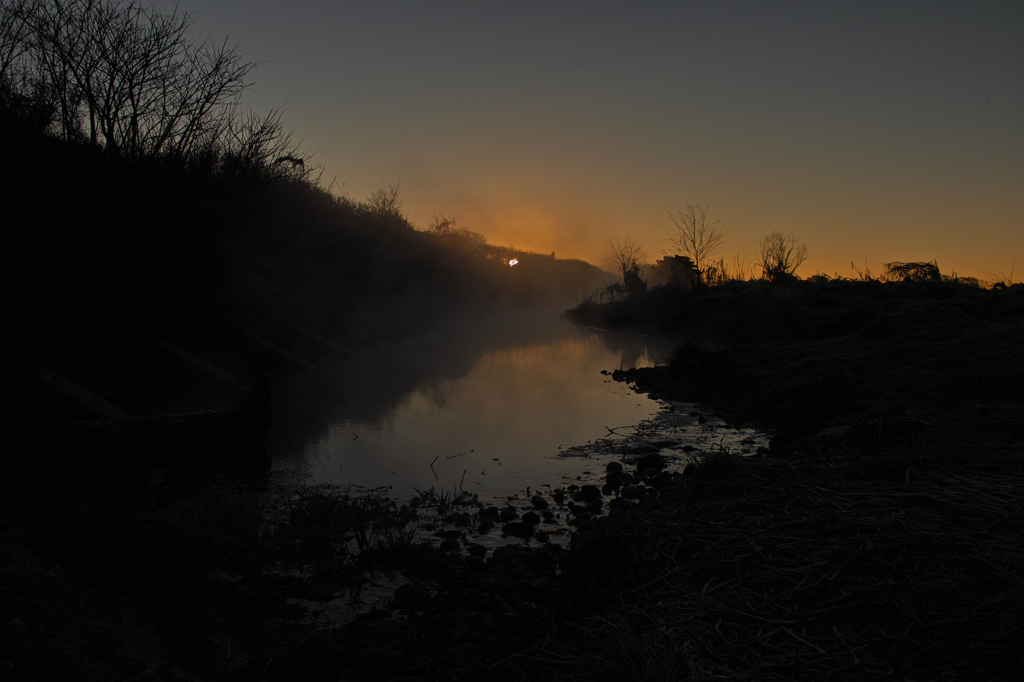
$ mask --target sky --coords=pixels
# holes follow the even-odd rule
[[[937,259],[943,272],[990,279],[999,273],[1024,281],[1024,2],[595,2],[358,2],[343,0],[180,0],[179,9],[193,15],[195,37],[237,42],[257,67],[246,103],[258,110],[284,106],[284,119],[334,192],[360,201],[383,182],[399,182],[409,220],[423,228],[441,210],[494,243],[587,260],[609,269],[609,241],[627,236],[642,244],[651,261],[671,251],[672,213],[698,203],[727,229],[721,257],[756,263],[759,238],[774,230],[795,233],[810,251],[798,274],[854,275],[851,262],[879,273],[882,262]]]

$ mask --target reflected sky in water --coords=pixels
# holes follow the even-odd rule
[[[275,443],[279,469],[307,482],[375,487],[392,486],[389,494],[402,500],[433,485],[448,490],[460,486],[485,498],[501,497],[530,487],[557,486],[596,464],[557,456],[559,447],[577,445],[607,435],[606,427],[632,425],[655,414],[661,405],[600,374],[601,370],[650,365],[668,355],[672,347],[664,341],[581,328],[549,314],[519,314],[461,325],[293,378],[275,392]]]

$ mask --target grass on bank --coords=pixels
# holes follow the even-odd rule
[[[1024,664],[1019,644],[1024,634],[1024,551],[1019,540],[1024,528],[1019,502],[1024,492],[1021,441],[992,433],[983,423],[940,426],[901,446],[875,441],[868,428],[820,443],[816,451],[780,458],[710,456],[691,469],[660,511],[646,511],[639,541],[642,563],[650,568],[620,575],[618,582],[599,586],[609,599],[609,608],[578,623],[560,623],[558,641],[524,654],[519,663],[530,679],[659,680],[702,679],[814,680],[829,679],[1012,679]]]
[[[758,457],[712,456],[693,466],[660,511],[647,511],[632,544],[639,553],[636,565],[602,586],[608,606],[558,626],[558,636],[520,659],[529,679],[667,680],[672,679],[1016,679],[1022,671],[1024,557],[1020,500],[1024,494],[1024,288],[1001,277],[1002,286],[983,288],[976,282],[942,277],[934,263],[892,263],[884,282],[865,271],[854,279],[815,277],[804,280],[726,282],[697,291],[661,286],[601,305],[591,301],[568,313],[575,319],[597,325],[668,333],[684,340],[667,364],[615,374],[654,396],[700,401],[730,420],[757,424],[775,433],[769,451]]]
[[[82,515],[33,522],[0,532],[0,657],[9,679],[23,680],[68,676],[81,680],[133,679],[153,671],[172,676],[175,666],[218,679],[256,679],[279,648],[294,645],[310,635],[310,628],[298,625],[305,612],[286,603],[289,597],[328,601],[341,591],[360,585],[372,573],[431,571],[438,558],[425,540],[438,520],[436,494],[428,492],[402,506],[378,494],[356,495],[331,486],[304,487],[288,498],[273,502],[261,494],[173,484],[122,496],[121,500]]]
[[[570,315],[611,326],[626,326],[675,334],[683,342],[663,369],[631,372],[628,377],[656,395],[701,400],[729,418],[791,429],[803,423],[818,429],[842,423],[856,413],[895,416],[1018,401],[1024,376],[1024,286],[992,291],[952,282],[897,283],[859,282],[795,282],[784,287],[757,282],[718,286],[702,295],[670,295],[656,290],[633,305],[615,303],[594,309],[576,308]]]

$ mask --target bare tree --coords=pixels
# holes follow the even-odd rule
[[[235,167],[275,174],[306,174],[305,164],[294,164],[288,169],[270,162],[283,156],[301,158],[280,125],[280,111],[261,116],[242,109],[239,103],[255,64],[245,61],[239,48],[228,43],[194,42],[189,37],[193,19],[173,6],[168,14],[140,0],[5,0],[0,7],[0,77],[9,84],[17,80],[23,96],[31,89],[37,98],[43,93],[52,109],[54,132],[66,140],[88,142],[129,157],[211,158]]]
[[[365,202],[366,206],[371,213],[381,217],[402,217],[401,209],[405,202],[400,196],[400,182],[390,183],[382,183],[375,188]]]
[[[443,211],[439,211],[431,215],[431,224],[428,231],[438,237],[445,238],[454,232],[457,228],[457,222],[455,218],[447,214]]]
[[[5,0],[0,6],[0,80],[13,80],[22,74],[13,72],[22,64],[22,58],[29,51],[31,44],[30,39],[33,31],[32,20],[36,13],[37,0]]]
[[[439,211],[431,215],[431,224],[428,229],[429,233],[452,246],[477,254],[484,252],[488,247],[486,238],[481,234],[470,230],[464,227],[458,228],[456,219],[443,211]],[[500,250],[491,252],[497,254],[500,258]]]
[[[487,245],[486,237],[479,233],[470,230],[466,228],[460,228],[449,235],[449,240],[462,249],[475,253],[481,253],[486,249]]]
[[[646,255],[641,245],[628,236],[625,239],[609,240],[610,256],[623,278],[623,287],[628,292],[633,292],[646,290],[647,285],[641,274],[646,265]]]
[[[48,85],[37,77],[31,66],[29,54],[33,44],[34,20],[40,0],[3,0],[0,4],[0,111],[6,117],[12,115],[40,131],[48,131],[54,120],[57,112]]]
[[[640,269],[646,264],[646,254],[640,244],[628,236],[614,241],[609,240],[610,258],[615,265],[618,272],[626,279],[626,274],[630,272],[639,273]]]
[[[797,236],[792,233],[786,234],[776,229],[758,241],[764,278],[773,281],[789,276],[794,276],[797,268],[807,259],[808,249],[806,245],[800,243]]]
[[[189,153],[190,157],[212,154],[221,156],[220,162],[224,171],[246,174],[260,173],[273,177],[306,177],[313,171],[304,163],[307,159],[299,153],[297,146],[292,142],[290,134],[284,132],[281,109],[275,109],[263,114],[248,110],[240,113],[231,108],[223,119],[222,125],[205,145],[199,146]]]
[[[719,221],[707,223],[707,207],[696,205],[687,205],[685,212],[677,210],[675,215],[669,214],[676,227],[675,232],[670,234],[669,238],[675,248],[677,254],[690,258],[703,279],[709,264],[709,260],[719,249],[726,239],[726,231]]]

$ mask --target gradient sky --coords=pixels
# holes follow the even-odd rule
[[[663,2],[642,4],[585,2],[393,2],[229,0],[181,0],[179,9],[194,15],[196,35],[239,42],[258,67],[250,104],[260,110],[284,105],[286,120],[337,192],[362,200],[382,181],[400,181],[408,217],[423,228],[440,208],[496,243],[582,258],[608,268],[608,239],[628,235],[642,243],[652,260],[669,248],[670,211],[700,203],[725,224],[729,237],[721,256],[757,261],[757,239],[773,229],[796,233],[811,251],[799,274],[851,274],[850,261],[878,272],[883,261],[937,259],[943,271],[982,277],[997,270],[1024,280],[1024,2]]]

